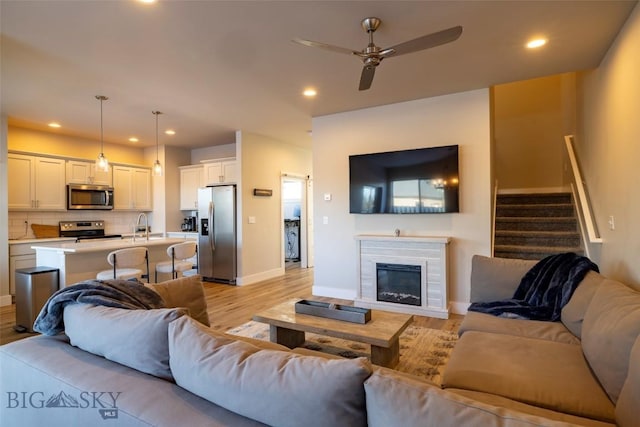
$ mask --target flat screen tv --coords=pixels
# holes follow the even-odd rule
[[[349,156],[350,190],[350,213],[359,214],[405,214],[450,213],[459,212],[458,145],[435,147],[356,155]]]

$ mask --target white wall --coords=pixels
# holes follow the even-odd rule
[[[640,175],[638,171],[640,159],[640,78],[640,6],[637,5],[597,70],[579,75],[579,98],[582,104],[578,114],[578,131],[575,141],[579,157],[590,194],[597,223],[603,242],[599,265],[601,272],[608,276],[635,286],[640,290],[640,264],[638,260],[640,249]],[[615,219],[615,230],[610,230],[608,226],[609,215]]]
[[[491,238],[490,125],[489,89],[472,91],[315,118],[313,122],[313,144],[315,249],[314,294],[342,298],[353,299],[356,294],[358,261],[354,236],[360,234],[392,234],[397,227],[405,235],[436,236],[452,236],[453,241],[450,247],[450,299],[460,304],[455,304],[456,311],[464,310],[469,299],[469,284],[471,257],[475,254],[489,255]],[[460,214],[382,215],[349,215],[349,176],[348,155],[357,154],[459,144],[460,186]],[[331,201],[324,201],[324,194],[331,194]],[[328,224],[323,224],[323,217],[327,217]]]
[[[238,284],[247,284],[284,274],[283,227],[281,187],[281,177],[284,172],[303,176],[311,175],[311,151],[307,150],[259,135],[238,131],[236,139],[240,180],[238,188],[239,222],[238,227],[239,239],[242,243],[241,254],[238,260],[239,275]],[[254,188],[273,190],[272,197],[253,196]],[[255,217],[255,223],[248,224],[248,217]]]

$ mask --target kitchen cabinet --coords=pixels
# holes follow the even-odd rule
[[[197,208],[198,188],[204,186],[203,177],[203,172],[204,170],[203,166],[198,165],[196,166],[184,166],[179,168],[180,172],[180,210],[196,210]]]
[[[237,178],[236,175],[237,164],[235,159],[222,159],[219,161],[208,162],[204,164],[204,171],[205,185],[212,185],[224,183],[235,183]]]
[[[8,153],[8,210],[66,210],[65,163],[64,159],[33,156]]]
[[[36,266],[36,258],[35,251],[31,250],[32,253],[30,254],[15,255],[12,253],[9,258],[9,267],[10,275],[9,279],[10,287],[10,294],[15,296],[15,271],[18,269],[34,267]]]
[[[95,162],[77,161],[70,160],[66,162],[66,180],[67,184],[75,183],[76,184],[91,184],[112,186],[112,167],[109,165],[109,171],[107,172],[96,170]]]
[[[10,294],[15,296],[15,272],[17,269],[28,268],[37,266],[36,259],[36,252],[30,247],[39,242],[42,242],[42,240],[29,239],[28,241],[23,241],[23,243],[15,243],[16,241],[9,243],[9,276]],[[73,241],[75,241],[75,238],[71,239],[67,238],[62,238],[60,239],[45,239],[44,242],[39,244],[54,246],[59,243]]]
[[[151,173],[150,169],[124,166],[113,166],[114,207],[114,210],[139,210],[148,211],[152,210],[151,181]]]

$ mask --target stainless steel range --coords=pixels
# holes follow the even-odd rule
[[[123,237],[119,234],[106,235],[105,232],[104,220],[94,220],[92,221],[59,221],[60,235],[62,237],[76,237],[77,241],[91,239],[120,239]]]

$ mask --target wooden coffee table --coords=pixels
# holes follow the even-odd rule
[[[399,336],[413,320],[413,315],[394,313],[376,310],[371,311],[371,320],[365,324],[360,324],[303,314],[295,313],[295,303],[301,299],[292,299],[254,315],[252,320],[270,324],[270,341],[292,348],[300,347],[305,341],[305,332],[309,332],[364,343],[371,345],[371,362],[377,365],[391,368],[398,364],[399,358]]]

